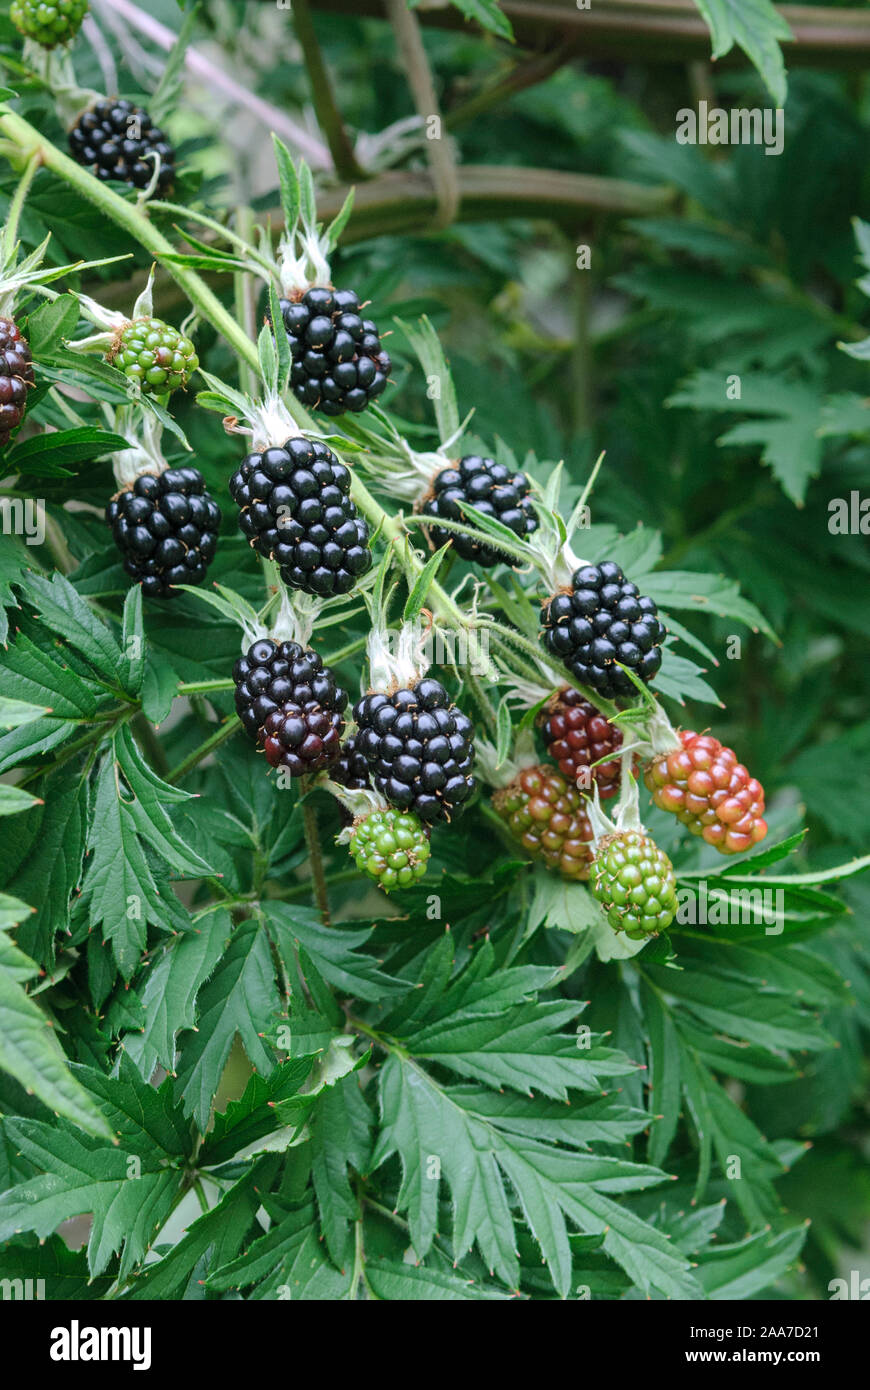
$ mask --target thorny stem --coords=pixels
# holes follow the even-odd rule
[[[310,786],[309,778],[303,780],[301,805],[305,838],[309,859],[316,901],[325,926],[331,926],[331,922],[327,888],[320,844],[319,830],[316,812],[306,794]]]

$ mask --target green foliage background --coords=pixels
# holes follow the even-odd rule
[[[585,173],[668,189],[657,214],[504,217],[356,238],[353,227],[333,263],[335,281],[365,290],[380,323],[427,314],[438,331],[475,439],[506,444],[541,482],[563,458],[573,500],[602,448],[607,456],[592,499],[591,559],[614,554],[689,630],[669,679],[688,704],[670,714],[733,745],[767,790],[771,835],[750,865],[725,863],[652,807],[645,820],[686,883],[781,885],[787,900],[783,935],[741,925],[680,928],[627,963],[599,960],[589,896],[521,863],[476,805],[456,831],[435,834],[430,876],[396,903],[367,895],[333,839],[341,825],[333,802],[317,798],[335,927],[325,928],[313,908],[297,794],[277,792],[244,739],[222,738],[231,692],[178,693],[179,684],[225,681],[239,647],[239,630],[191,594],[162,607],[131,594],[99,511],[114,488],[100,406],[81,406],[93,436],[47,450],[29,425],[3,464],[16,492],[45,498],[55,525],[45,549],[0,536],[0,596],[9,613],[0,695],[52,711],[31,719],[0,701],[0,769],[41,803],[4,801],[0,968],[0,1277],[46,1277],[51,1298],[493,1298],[526,1297],[825,1298],[831,1275],[858,1260],[869,1213],[865,1047],[870,1018],[870,891],[867,876],[830,875],[868,847],[870,556],[866,536],[831,534],[828,503],[867,487],[867,337],[870,235],[852,219],[869,219],[867,81],[810,69],[789,73],[784,154],[677,146],[673,115],[699,97],[686,66],[566,61],[546,79],[463,121],[462,105],[515,61],[503,41],[473,29],[426,31],[426,47],[459,161]],[[194,83],[166,119],[186,169],[175,199],[218,215],[250,199],[257,211],[279,207],[267,129],[244,166],[237,132]],[[280,111],[302,115],[311,93],[287,14],[248,4],[210,4],[197,16],[193,40]],[[373,133],[414,113],[391,31],[383,23],[323,13],[316,26],[348,127]],[[75,189],[40,172],[19,226],[27,249],[49,232],[56,263],[131,252],[140,271],[151,259]],[[226,483],[242,451],[189,396],[171,405],[226,519],[211,577],[258,604],[262,576],[235,523]],[[90,376],[62,345],[77,321],[29,300],[22,307],[39,366],[31,422],[69,428],[47,386],[76,374],[95,403],[124,399],[109,371]],[[711,97],[723,107],[769,105],[781,78],[759,0],[760,40],[741,43],[760,64],[704,72]],[[398,332],[389,412],[419,447],[435,447],[424,378]],[[18,109],[50,140],[64,139],[49,97],[9,69]],[[202,322],[196,344],[210,372],[235,379],[228,345]],[[365,635],[363,613],[315,642],[326,657]],[[87,291],[128,309],[130,286],[110,267]],[[57,1227],[93,1212],[87,1250],[69,1251]],[[161,271],[157,308],[177,324],[189,307]],[[82,40],[74,50],[79,79],[99,86],[97,60]],[[338,666],[355,693],[363,657],[351,649]],[[141,76],[120,63],[120,90],[141,95]],[[499,29],[495,4],[460,7]],[[168,2],[148,9],[177,30],[180,15]],[[13,62],[20,42],[4,19],[0,39]],[[142,660],[127,658],[126,637],[145,635]],[[147,905],[141,921],[125,915],[131,893]],[[0,189],[7,205],[18,176],[6,166]],[[574,267],[581,244],[591,246],[591,271]],[[742,396],[727,400],[723,383],[737,373]],[[214,282],[232,310],[232,284]]]

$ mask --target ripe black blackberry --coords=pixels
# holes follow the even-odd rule
[[[21,423],[26,410],[28,389],[34,385],[34,373],[29,345],[14,322],[7,317],[0,317],[0,448],[5,448],[13,432]]]
[[[271,766],[284,766],[293,777],[316,772],[331,765],[339,756],[347,694],[338,684],[332,669],[324,666],[320,656],[292,641],[277,643],[271,639],[262,639],[252,644],[245,656],[238,659],[233,668],[236,710],[247,733],[262,747]]]
[[[439,681],[425,676],[409,688],[400,688],[391,694],[369,693],[356,704],[353,714],[360,729],[355,742],[367,761],[375,787],[396,808],[413,811],[427,824],[459,814],[475,787],[472,771],[474,761],[473,726],[471,720],[449,701],[449,696]]]
[[[559,657],[574,677],[606,698],[634,694],[635,686],[615,662],[631,668],[643,682],[650,682],[660,669],[662,659],[661,644],[666,634],[654,600],[640,595],[636,585],[626,580],[620,566],[611,560],[597,565],[581,566],[573,575],[571,589],[558,593],[544,603],[541,614],[545,645],[552,654]]]
[[[259,554],[279,562],[282,579],[288,586],[325,597],[347,593],[372,564],[368,527],[350,498],[350,473],[326,445],[300,437],[289,439],[284,443],[247,456],[229,482],[230,493],[239,506],[239,525]]]
[[[304,404],[331,416],[364,410],[385,388],[391,368],[391,359],[382,346],[376,323],[362,317],[358,296],[352,291],[315,286],[290,298],[281,299],[280,306],[293,360],[290,381],[297,398]]]
[[[441,470],[432,481],[430,492],[422,506],[422,513],[427,516],[457,521],[466,520],[462,504],[467,503],[506,526],[518,537],[524,539],[537,529],[538,522],[531,502],[528,479],[522,472],[511,473],[506,465],[485,457],[470,455]],[[429,530],[435,547],[440,548],[449,540],[462,558],[488,568],[508,558],[494,545],[485,545],[471,537],[433,525]]]
[[[160,156],[160,168],[155,190],[158,195],[169,191],[175,178],[175,151],[160,128],[154,125],[148,112],[125,99],[101,99],[81,114],[68,133],[68,143],[73,158],[80,164],[87,167],[100,180],[117,180],[141,189],[147,187],[154,175],[156,154]]]
[[[158,475],[145,474],[111,500],[106,509],[106,519],[122,557],[125,571],[141,584],[143,592],[148,597],[171,598],[177,596],[174,584],[200,584],[215,553],[221,517],[220,509],[206,489],[202,474],[194,466],[166,469]]]
[[[348,790],[367,790],[371,788],[368,763],[358,744],[358,735],[351,735],[343,741],[338,759],[332,766],[330,773],[332,780]]]

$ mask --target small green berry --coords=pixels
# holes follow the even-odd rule
[[[193,343],[176,329],[155,318],[144,317],[128,322],[119,336],[116,347],[110,354],[110,360],[128,379],[137,383],[143,392],[159,395],[165,395],[185,386],[198,366],[198,359]]]
[[[48,49],[69,42],[77,34],[88,9],[88,0],[12,0],[9,12],[12,21],[21,34]]]
[[[615,931],[623,931],[632,941],[655,935],[669,927],[677,911],[676,879],[669,859],[648,836],[639,831],[625,831],[606,836],[598,844],[592,866],[590,885],[593,896],[601,903],[608,921]]]
[[[360,870],[375,881],[386,891],[412,885],[424,876],[430,855],[428,832],[415,814],[391,808],[372,812],[355,823],[349,844],[350,852]]]

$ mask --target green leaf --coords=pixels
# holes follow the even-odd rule
[[[503,1300],[512,1296],[491,1286],[483,1286],[472,1279],[452,1272],[425,1265],[413,1265],[380,1259],[366,1260],[365,1270],[367,1282],[378,1298],[394,1301],[414,1301]]]
[[[439,439],[442,444],[453,438],[459,430],[460,420],[453,380],[440,340],[428,317],[423,315],[415,327],[398,318],[394,320],[408,339],[420,363],[430,389],[427,393],[432,400],[438,425]],[[433,395],[430,390],[434,382],[437,388]]]
[[[138,833],[150,843],[172,869],[183,876],[198,877],[212,873],[213,869],[181,840],[165,808],[166,804],[176,804],[192,800],[192,794],[163,782],[146,763],[128,728],[123,726],[114,737],[113,746],[118,766],[132,794],[133,800],[120,796],[123,813],[130,818]]]
[[[424,606],[432,583],[436,577],[437,573],[445,554],[450,547],[449,541],[430,557],[417,577],[407,599],[403,613],[403,622],[412,622],[416,620]]]
[[[78,650],[99,673],[114,680],[122,655],[108,628],[96,617],[86,602],[78,595],[70,582],[56,571],[50,580],[35,574],[29,575],[22,586],[25,595],[35,606],[46,624]]]
[[[299,180],[292,157],[286,145],[273,132],[272,139],[278,173],[281,204],[286,232],[291,234],[298,221],[300,209],[300,201]]]
[[[318,1099],[310,1121],[312,1178],[320,1216],[320,1225],[331,1258],[339,1269],[344,1268],[351,1255],[351,1224],[360,1217],[359,1207],[348,1176],[348,1168],[365,1173],[371,1154],[370,1132],[374,1118],[360,1088],[357,1076],[350,1075],[324,1091]]]
[[[256,1285],[250,1296],[255,1299],[273,1299],[332,1301],[347,1298],[352,1286],[352,1272],[350,1268],[341,1274],[331,1265],[317,1236],[313,1204],[308,1203],[273,1224],[267,1234],[260,1236],[241,1257],[212,1273],[206,1282],[209,1289],[221,1291]]]
[[[703,1253],[699,1261],[697,1277],[708,1298],[715,1300],[746,1301],[778,1281],[797,1260],[807,1235],[807,1226],[801,1226],[777,1233],[763,1231],[732,1244],[718,1245]]]
[[[449,0],[467,19],[476,21],[483,28],[504,39],[512,39],[513,31],[510,22],[501,9],[498,0]],[[422,4],[424,0],[409,0],[409,7],[413,9]]]
[[[71,476],[71,465],[93,461],[129,447],[129,443],[123,436],[88,426],[41,433],[17,444],[4,458],[3,467],[6,473],[25,473],[38,477]]]
[[[187,1114],[192,1115],[204,1133],[208,1122],[213,1098],[236,1035],[240,1037],[252,1066],[259,1072],[271,1072],[275,1064],[275,1057],[264,1044],[260,1036],[280,1004],[269,943],[264,927],[255,920],[245,921],[234,929],[227,914],[222,911],[213,914],[208,930],[230,937],[229,944],[218,966],[200,993],[197,1002],[197,1031],[185,1033],[180,1040],[176,1092]]]
[[[320,975],[337,990],[366,1000],[379,1001],[386,995],[409,989],[408,985],[383,973],[375,959],[359,950],[371,936],[371,929],[339,926],[325,927],[316,910],[299,905],[269,901],[262,906],[276,935],[277,944],[291,978],[296,972],[295,950],[301,948],[314,964]]]
[[[79,304],[72,294],[62,294],[55,299],[42,303],[27,317],[27,336],[34,359],[38,361],[64,339],[72,336],[79,319]]]
[[[158,1064],[174,1074],[177,1060],[176,1038],[182,1030],[192,1029],[196,1022],[196,1001],[199,990],[219,961],[225,947],[224,922],[215,923],[210,914],[197,929],[172,938],[150,961],[141,996],[145,1014],[142,1032],[128,1033],[124,1039],[124,1049],[144,1078],[149,1080]]]
[[[43,965],[52,960],[55,937],[69,929],[70,899],[81,880],[87,821],[87,797],[79,763],[72,761],[46,776],[39,785],[45,804],[39,804],[4,825],[4,854],[0,877],[6,890],[37,909],[18,932],[19,945]]]
[[[17,787],[4,784],[0,784],[0,816],[15,815],[40,803],[40,799]]]
[[[760,73],[778,106],[784,106],[787,93],[786,73],[780,42],[793,40],[793,36],[788,24],[770,0],[695,0],[711,32],[713,59],[724,57],[736,43],[747,55]]]
[[[17,728],[41,718],[46,714],[51,712],[50,708],[33,705],[21,700],[0,696],[0,727],[7,729]]]
[[[661,609],[679,608],[711,613],[717,616],[735,618],[753,630],[762,632],[776,643],[778,638],[757,607],[741,596],[736,582],[721,575],[688,571],[654,571],[644,577],[644,593],[655,599]]]

